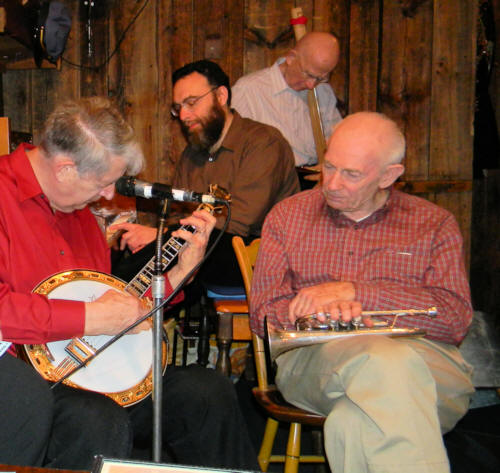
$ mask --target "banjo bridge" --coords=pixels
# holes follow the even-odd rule
[[[82,338],[77,337],[71,340],[69,344],[65,348],[65,350],[68,354],[74,361],[80,365],[82,364],[97,351],[95,348]]]

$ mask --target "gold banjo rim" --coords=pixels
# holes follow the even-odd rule
[[[113,288],[120,290],[124,290],[127,284],[120,279],[111,275],[98,271],[83,269],[72,270],[64,271],[51,275],[37,285],[32,292],[42,295],[47,295],[56,288],[64,284],[80,280],[91,280],[101,282],[106,284]]]
[[[78,281],[94,281],[104,283],[112,288],[123,292],[128,284],[116,277],[99,271],[84,269],[76,269],[59,272],[48,277],[37,285],[32,292],[41,295],[48,296],[52,291],[61,286],[68,283]],[[131,388],[122,391],[114,392],[100,392],[112,399],[120,405],[124,407],[130,406],[139,402],[151,394],[153,388],[152,375],[152,367],[147,374],[141,381]],[[53,366],[47,356],[47,344],[26,344],[23,349],[29,360],[34,367],[43,378],[50,382],[57,382],[59,379],[52,374]],[[162,341],[162,360],[163,372],[166,368],[167,358],[167,349],[165,341]],[[79,389],[86,389],[66,378],[62,383],[71,387]]]

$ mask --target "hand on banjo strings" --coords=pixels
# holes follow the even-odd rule
[[[156,239],[156,228],[146,226],[138,224],[129,223],[113,224],[108,228],[110,231],[115,232],[122,231],[123,233],[120,239],[120,250],[124,250],[127,246],[132,253],[136,253],[150,243]]]
[[[136,253],[142,249],[147,245],[156,239],[157,228],[131,223],[122,223],[120,224],[111,225],[108,229],[113,232],[122,232],[120,240],[120,251],[128,247],[132,253]],[[191,216],[197,216],[194,221],[188,217],[180,220],[180,225],[192,225],[197,229],[197,233],[201,235],[207,235],[207,241],[216,219],[213,220],[213,224],[205,221],[205,217],[200,217],[200,215],[209,215],[209,213],[204,211],[196,210]],[[173,231],[172,236],[179,237],[185,240],[189,239],[188,232],[183,232],[179,234]]]
[[[147,304],[142,300],[132,295],[125,292],[119,292],[112,289],[107,291],[95,301],[85,303],[85,324],[84,335],[115,335],[131,325],[148,312]],[[144,330],[151,328],[151,321],[145,320],[128,333],[138,333]]]
[[[168,272],[168,277],[173,288],[203,259],[209,239],[211,233],[215,225],[216,218],[208,212],[204,210],[196,210],[192,215],[179,221],[184,226],[192,226],[197,230],[193,233],[181,228],[173,232],[171,236],[180,238],[186,241],[186,243],[179,254],[178,264]]]

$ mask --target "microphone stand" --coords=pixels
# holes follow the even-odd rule
[[[153,462],[161,463],[162,435],[162,403],[163,399],[162,364],[162,349],[163,315],[162,304],[165,294],[165,278],[162,271],[162,249],[163,231],[170,208],[170,199],[165,199],[161,201],[161,206],[157,231],[155,260],[154,267],[154,274],[152,278],[152,295],[154,303],[153,324],[153,374],[152,378],[153,382],[152,398],[153,404],[153,435],[152,456]]]
[[[153,314],[159,312],[161,313],[161,309],[173,299],[183,287],[187,283],[213,251],[226,231],[228,225],[231,218],[231,208],[228,202],[221,202],[227,207],[227,215],[226,220],[215,241],[206,253],[204,257],[181,281],[171,294],[162,300],[163,296],[155,300],[155,307],[149,312],[129,326],[118,333],[100,347],[91,355],[51,385],[51,389],[53,389],[84,367],[106,349],[131,330],[147,319]],[[159,321],[154,320],[153,335],[153,440],[153,459],[156,463],[160,463],[162,442],[161,433],[162,375],[162,359],[161,355],[157,357],[161,352],[162,317],[155,317]],[[155,266],[154,271],[159,273],[161,278],[164,278],[161,269],[161,241],[167,212],[169,208],[169,202],[164,202],[161,214],[159,218],[159,225],[157,233],[157,241],[160,240],[160,251],[155,254]],[[164,294],[164,283],[160,285],[157,279],[152,285],[153,296],[160,296],[156,292]],[[156,350],[155,340],[160,340],[159,348]],[[159,272],[156,266],[159,262],[160,265]],[[154,328],[159,325],[158,331]]]

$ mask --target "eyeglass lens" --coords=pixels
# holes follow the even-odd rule
[[[211,92],[217,88],[217,86],[213,87],[205,93],[199,96],[193,97],[189,97],[180,103],[176,103],[172,104],[171,109],[171,114],[175,117],[179,116],[180,112],[183,107],[190,111],[192,110],[197,103]]]

